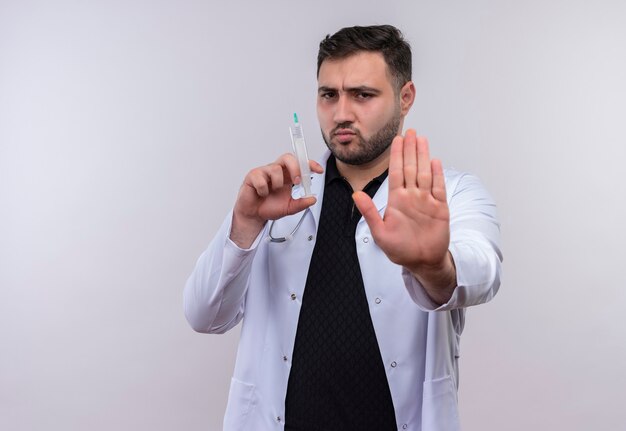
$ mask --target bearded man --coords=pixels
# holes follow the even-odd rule
[[[457,398],[459,345],[466,307],[491,300],[499,288],[502,257],[499,248],[499,229],[493,201],[475,176],[442,168],[440,160],[430,159],[428,141],[409,128],[403,135],[404,120],[415,100],[415,88],[411,78],[411,49],[398,29],[388,25],[345,28],[319,43],[317,112],[323,138],[329,150],[320,163],[310,161],[313,196],[303,196],[299,163],[292,154],[283,154],[273,163],[252,169],[245,177],[233,209],[190,276],[184,292],[185,315],[195,331],[220,334],[244,321],[224,424],[224,430],[459,430]]]

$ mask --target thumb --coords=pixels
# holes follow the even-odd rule
[[[367,194],[361,191],[353,193],[352,197],[356,206],[364,218],[370,228],[371,231],[374,238],[378,237],[384,228],[384,222],[372,200]]]
[[[316,203],[316,198],[312,196],[307,196],[309,197],[305,197],[297,199],[290,199],[287,211],[287,215],[295,214],[302,211]]]

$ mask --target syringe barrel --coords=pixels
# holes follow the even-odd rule
[[[295,123],[293,127],[290,128],[290,132],[291,136],[293,149],[299,164],[301,181],[301,184],[307,197],[312,195],[311,188],[311,176],[307,151],[302,129],[299,123]]]

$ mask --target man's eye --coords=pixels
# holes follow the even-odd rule
[[[360,92],[356,94],[357,99],[365,100],[369,99],[373,97],[373,94],[365,92]]]
[[[320,97],[323,99],[331,99],[336,96],[334,92],[323,92],[325,93],[321,93]]]

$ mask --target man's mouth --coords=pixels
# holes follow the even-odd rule
[[[356,135],[356,134],[353,130],[349,129],[337,129],[333,134],[340,143],[346,143],[351,141]]]

